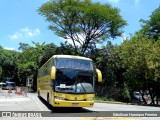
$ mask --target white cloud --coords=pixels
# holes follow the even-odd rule
[[[4,49],[9,50],[17,50],[14,48],[4,47]]]
[[[10,38],[13,39],[21,39],[25,38],[32,37],[36,36],[40,34],[40,30],[38,28],[36,29],[31,29],[27,27],[20,29],[19,31],[14,33],[15,34],[10,35]]]
[[[20,31],[26,35],[30,37],[35,36],[39,34],[40,34],[40,30],[38,29],[33,29],[33,30],[28,28],[28,27],[21,29]]]
[[[108,1],[116,4],[119,3],[119,0],[108,0]]]
[[[70,39],[65,39],[61,37],[60,38],[61,40],[66,41],[70,44],[74,45],[73,44],[73,41]],[[75,43],[78,47],[79,46],[81,45],[79,43],[75,41]]]
[[[23,35],[21,33],[17,32],[12,35],[10,35],[10,38],[13,39],[19,39],[23,38]]]

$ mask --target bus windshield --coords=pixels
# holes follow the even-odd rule
[[[65,58],[56,58],[55,63],[56,68],[63,68],[74,69],[85,70],[89,70],[93,71],[93,66],[92,61],[86,60],[77,59]]]
[[[63,69],[58,69],[57,71],[55,83],[55,91],[58,92],[75,93],[94,93],[94,86],[93,82],[94,84],[93,77],[93,72],[85,71],[86,72],[82,71],[79,71]]]

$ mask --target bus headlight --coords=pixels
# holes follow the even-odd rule
[[[88,101],[94,100],[93,99],[93,97],[89,98],[85,99]]]
[[[57,97],[56,95],[55,99],[62,100],[63,100],[65,99],[61,97]]]

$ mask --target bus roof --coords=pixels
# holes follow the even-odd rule
[[[85,60],[92,61],[92,59],[85,57],[80,56],[68,55],[53,55],[50,59],[39,68],[40,69],[46,64],[47,64],[48,61],[55,58],[65,58],[78,59]]]
[[[53,55],[52,58],[67,58],[76,59],[87,60],[92,61],[92,59],[85,57],[80,56],[68,55]]]

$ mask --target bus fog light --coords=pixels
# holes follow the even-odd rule
[[[94,100],[93,99],[93,97],[89,98],[85,99],[88,101]]]
[[[55,99],[62,100],[64,100],[64,98],[60,97],[55,97]]]

